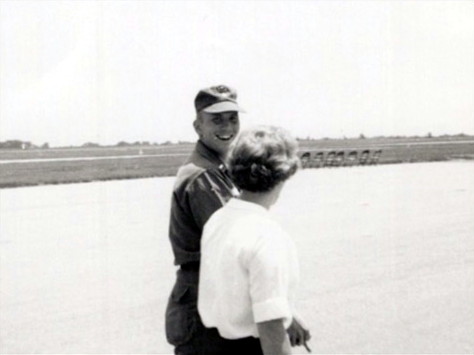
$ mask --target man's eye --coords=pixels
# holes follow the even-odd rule
[[[213,122],[216,124],[222,123],[220,122],[222,121],[220,117],[217,117],[213,119]]]

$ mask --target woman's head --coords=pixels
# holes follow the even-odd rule
[[[285,130],[281,128],[270,126],[260,126],[242,132],[233,143],[231,146],[227,161],[230,174],[234,182],[240,189],[253,192],[266,192],[271,190],[280,183],[285,181],[295,173],[300,165],[300,163],[297,153],[298,145],[296,140]]]

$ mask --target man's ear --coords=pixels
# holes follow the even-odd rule
[[[201,127],[199,118],[196,118],[194,122],[193,123],[194,128],[196,133],[197,133],[200,138],[201,136]]]

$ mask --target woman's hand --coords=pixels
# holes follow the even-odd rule
[[[307,351],[311,353],[311,349],[307,346],[307,341],[309,341],[311,337],[309,330],[307,330],[303,322],[298,318],[295,315],[291,324],[287,331],[290,341],[291,346],[299,346],[304,345]]]
[[[287,355],[291,354],[291,350],[289,342],[285,332],[285,329],[283,323],[283,318],[274,320],[258,323],[257,324],[261,345],[264,355]]]

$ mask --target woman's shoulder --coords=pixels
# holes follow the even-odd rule
[[[281,247],[287,244],[289,236],[277,221],[271,218],[259,218],[252,216],[242,224],[248,226],[246,227],[248,238],[251,243],[253,249],[258,249],[265,246]]]

